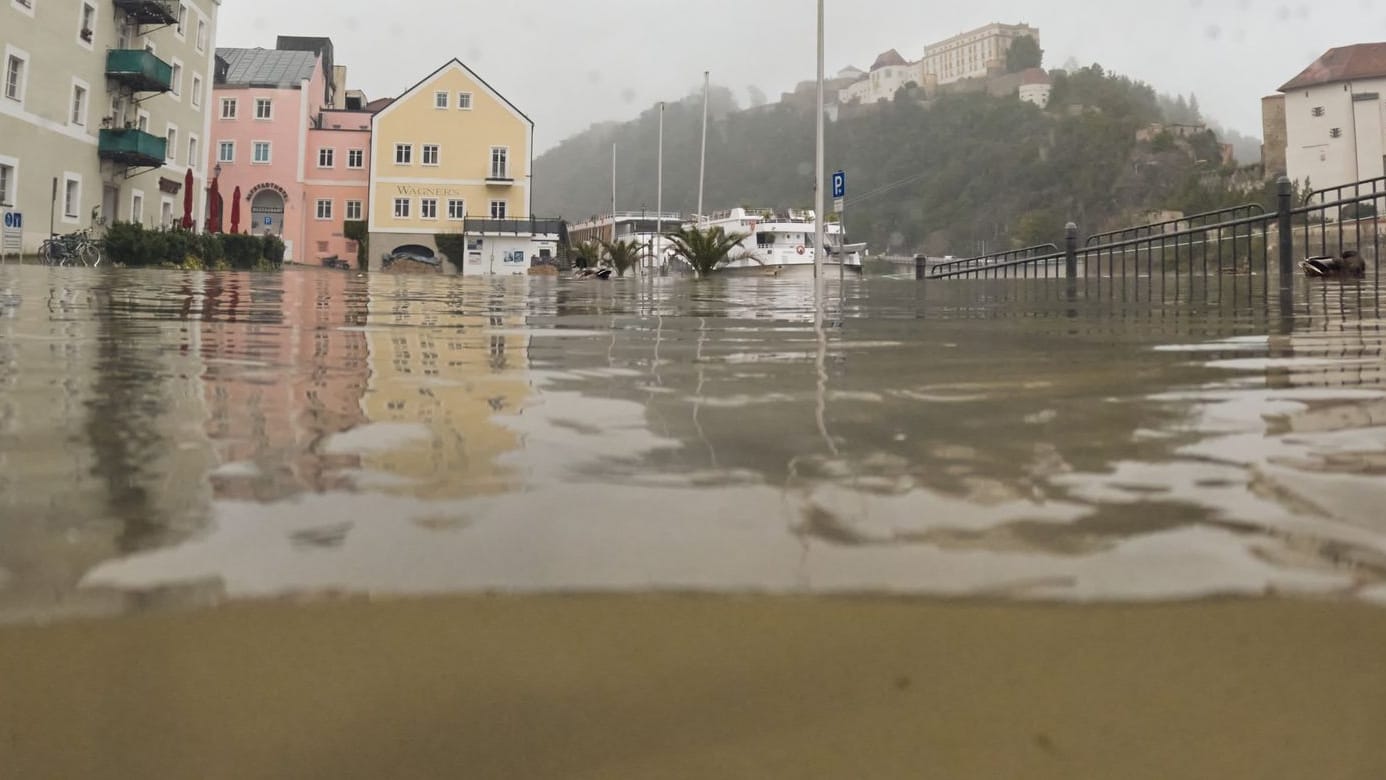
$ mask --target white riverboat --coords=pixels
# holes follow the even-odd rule
[[[738,248],[732,250],[726,263],[719,267],[719,273],[734,275],[760,275],[785,278],[812,278],[814,271],[815,212],[811,210],[790,209],[782,210],[739,207],[714,213],[697,222],[690,222],[687,226],[705,229],[720,227],[726,232],[746,235]],[[865,244],[843,244],[842,225],[836,222],[828,222],[825,226],[827,250],[823,265],[825,278],[834,278],[841,274],[860,275]]]

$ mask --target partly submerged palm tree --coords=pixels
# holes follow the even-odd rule
[[[645,247],[636,240],[618,240],[614,242],[602,242],[602,247],[613,266],[617,275],[623,277],[628,270],[637,266],[644,255]]]
[[[675,254],[686,261],[700,278],[705,277],[715,271],[718,266],[728,261],[731,253],[746,238],[748,234],[734,233],[726,233],[722,227],[713,227],[705,230],[694,227],[685,226],[667,236]]]
[[[570,244],[567,251],[569,259],[576,267],[596,268],[601,258],[601,245],[594,241],[583,241],[576,243]]]

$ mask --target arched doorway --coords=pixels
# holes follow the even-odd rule
[[[278,236],[282,236],[284,232],[284,220],[285,204],[284,197],[278,192],[273,189],[266,188],[254,193],[251,198],[251,207],[252,223],[249,227],[249,232],[259,236],[268,233]]]

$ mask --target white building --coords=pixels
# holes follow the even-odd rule
[[[1284,96],[1287,174],[1292,180],[1310,183],[1315,190],[1329,188],[1386,175],[1386,141],[1383,97],[1386,93],[1386,43],[1373,43],[1336,48],[1329,51],[1279,90]]]
[[[186,172],[193,173],[193,217],[200,220],[206,196],[210,100],[214,68],[216,22],[221,0],[0,0],[0,211],[23,214],[22,250],[33,253],[51,229],[62,234],[116,219],[160,226],[182,217]]]
[[[1005,70],[1007,52],[1014,41],[1022,37],[1031,37],[1039,44],[1041,35],[1038,29],[1025,24],[1013,25],[994,23],[984,27],[964,33],[926,47],[922,61],[922,72],[937,76],[938,84],[946,84],[969,78],[984,78],[996,70]]]
[[[1042,109],[1047,108],[1052,94],[1052,80],[1046,72],[1039,68],[1025,70],[1021,75],[1021,84],[1019,88],[1019,99],[1024,102],[1032,103]]]
[[[858,101],[862,104],[869,104],[884,100],[891,100],[900,89],[912,84],[922,86],[924,82],[920,63],[908,63],[896,50],[892,49],[880,55],[872,66],[869,74],[839,92],[839,102],[844,103]]]

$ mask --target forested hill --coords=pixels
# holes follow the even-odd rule
[[[1047,111],[1017,99],[975,94],[945,95],[926,101],[917,90],[902,90],[893,101],[847,111],[827,128],[828,167],[850,172],[849,238],[869,241],[873,252],[955,254],[1056,240],[1070,218],[1090,233],[1154,209],[1192,210],[1246,197],[1224,191],[1234,176],[1231,168],[1220,169],[1218,141],[1211,131],[1183,139],[1167,134],[1138,143],[1137,131],[1154,123],[1184,119],[1167,117],[1167,102],[1149,86],[1091,68],[1054,72],[1054,93]],[[708,142],[705,208],[710,211],[736,206],[812,207],[814,128],[812,109],[786,102],[738,112],[725,90],[717,92]],[[656,208],[658,111],[653,108],[632,122],[593,127],[536,159],[534,212],[576,221],[611,211],[611,144],[617,144],[617,208],[624,211]],[[702,103],[699,97],[668,105],[665,116],[665,211],[696,211]]]

